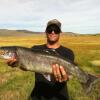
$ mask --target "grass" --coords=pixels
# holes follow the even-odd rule
[[[4,60],[0,59],[0,100],[27,100],[31,92],[34,87],[34,73],[32,72],[27,71],[23,71],[17,68],[12,68],[6,65]],[[64,45],[64,46],[72,49],[75,55],[75,62],[78,63],[79,67],[88,72],[94,74],[98,76],[100,76],[100,65],[97,66],[93,64],[91,64],[91,61],[100,61],[100,36],[68,36],[64,34],[62,34],[62,36],[60,40],[61,44]],[[82,88],[78,80],[74,77],[72,80],[68,81],[68,87],[70,98],[70,100],[100,100],[100,93],[98,92],[100,89],[100,83],[98,83],[98,85],[96,87],[90,95],[86,95],[84,90]],[[45,36],[43,35],[36,35],[34,34],[33,36],[21,37],[0,37],[0,46],[16,45],[21,46],[30,47],[34,45],[43,44],[46,42]],[[97,64],[97,62],[94,63]]]

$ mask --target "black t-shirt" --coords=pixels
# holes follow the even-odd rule
[[[59,83],[59,82],[48,81],[43,75],[44,74],[36,73],[35,74],[35,87],[32,92],[31,96],[32,100],[68,100],[68,93],[67,89],[66,82]],[[54,50],[61,56],[66,58],[67,59],[72,60],[70,61],[74,62],[74,55],[72,51],[72,50],[69,49],[64,47],[65,46],[61,46],[58,48]],[[45,43],[44,45],[41,45],[33,46],[32,49],[36,49],[40,50],[51,49],[47,47]]]

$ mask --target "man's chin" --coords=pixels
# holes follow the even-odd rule
[[[55,44],[56,43],[58,42],[56,41],[47,40],[49,41],[47,42],[51,45]]]

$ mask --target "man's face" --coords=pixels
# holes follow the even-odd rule
[[[52,25],[46,29],[47,41],[51,44],[53,44],[59,41],[60,34],[61,30],[59,29],[60,28],[55,25]]]

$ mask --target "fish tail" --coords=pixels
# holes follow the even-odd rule
[[[100,82],[100,77],[95,76],[90,74],[88,74],[88,79],[86,83],[81,83],[83,87],[83,88],[86,92],[87,94],[91,92],[92,90],[96,85],[97,84]]]

